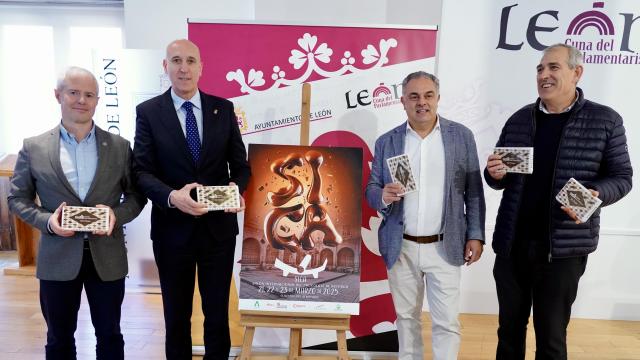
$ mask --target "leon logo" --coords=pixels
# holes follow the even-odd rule
[[[525,41],[513,40],[523,36],[517,34],[524,30],[524,36],[529,46],[536,50],[543,50],[548,46],[554,43],[560,42],[576,47],[584,53],[584,62],[599,64],[640,64],[640,56],[630,46],[630,41],[634,24],[640,18],[631,13],[618,10],[610,10],[609,13],[615,13],[621,16],[611,17],[605,13],[605,2],[593,2],[591,9],[581,12],[574,16],[570,15],[565,17],[557,10],[547,10],[537,13],[530,17],[526,29],[518,29],[518,25],[509,23],[511,13],[516,11],[517,4],[504,7],[501,11],[499,40],[496,48],[511,51],[520,51]],[[541,33],[553,33],[561,27],[566,26],[565,37],[544,37],[554,39],[545,44],[540,41]],[[559,26],[541,26],[544,24],[556,24]]]
[[[572,20],[568,28],[567,33],[569,35],[581,35],[585,29],[592,27],[601,35],[614,35],[615,32],[613,23],[607,15],[597,10],[591,10],[582,13]],[[604,2],[595,2],[593,5],[593,9],[604,8]]]
[[[401,84],[392,84],[391,88],[387,86],[383,82],[371,92],[367,89],[359,90],[353,97],[350,90],[345,93],[346,104],[348,109],[352,109],[361,106],[370,106],[372,103],[376,109],[395,105],[400,103],[401,89]]]
[[[385,83],[381,83],[380,86],[375,89],[373,93],[373,97],[376,98],[383,97],[391,95],[391,91],[388,87],[383,84]]]

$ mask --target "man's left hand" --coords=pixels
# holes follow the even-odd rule
[[[244,211],[246,206],[245,207],[245,202],[243,197],[241,196],[243,195],[239,195],[240,203],[240,208],[226,209],[223,211],[230,213],[238,213]],[[230,181],[229,186],[235,186],[237,185],[233,182],[231,182]]]
[[[103,236],[109,236],[111,235],[116,222],[116,218],[114,213],[112,209],[108,206],[101,204],[99,204],[94,207],[99,208],[108,208],[109,210],[109,226],[108,231],[93,231],[93,234]]]
[[[475,262],[479,260],[483,251],[483,243],[479,240],[471,239],[466,242],[464,255],[465,263],[468,266]]]
[[[561,206],[561,208],[571,219],[575,221],[576,225],[581,223],[581,221],[576,214],[571,208],[565,206]],[[599,196],[599,192],[595,190],[592,189],[588,189],[591,193],[593,196],[597,198]]]

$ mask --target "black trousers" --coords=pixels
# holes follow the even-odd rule
[[[47,334],[47,343],[45,347],[47,360],[63,360],[76,359],[76,351],[74,333],[77,326],[77,319],[81,301],[81,294],[84,287],[89,305],[91,317],[95,332],[97,342],[96,349],[96,360],[111,360],[124,359],[124,342],[120,327],[121,309],[125,291],[125,283],[124,278],[113,281],[102,281],[96,272],[90,251],[85,248],[80,272],[74,280],[68,281],[60,281],[40,280],[40,302],[43,315],[48,327]]]
[[[212,359],[219,360],[228,358],[231,345],[228,314],[230,284],[232,275],[235,247],[235,236],[223,236],[211,234],[203,220],[195,228],[193,234],[183,243],[154,240],[153,250],[160,277],[166,332],[166,356],[168,360],[178,360],[191,359],[192,348],[191,329],[191,320],[196,268],[204,318],[204,326],[205,360]]]
[[[525,360],[525,345],[528,319],[533,305],[533,318],[536,340],[536,360],[549,359],[558,360],[567,359],[566,331],[570,318],[572,305],[576,297],[579,280],[586,268],[587,256],[562,259],[554,259],[550,262],[539,259],[535,260],[524,256],[506,257],[496,256],[493,272],[495,280],[499,304],[499,317],[498,340],[496,359],[502,360],[509,359]]]

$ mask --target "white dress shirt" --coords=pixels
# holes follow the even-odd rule
[[[442,225],[444,193],[445,163],[445,157],[440,126],[439,116],[431,133],[423,138],[408,125],[405,141],[405,152],[408,156],[413,174],[417,183],[418,191],[404,195],[404,232],[409,235],[418,236],[426,236],[440,234],[442,230]]]

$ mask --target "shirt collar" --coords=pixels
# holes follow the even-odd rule
[[[173,101],[174,106],[177,112],[180,108],[181,108],[184,102],[189,101],[193,104],[194,107],[201,110],[202,109],[201,104],[201,100],[199,91],[197,88],[196,92],[191,99],[186,100],[178,96],[174,91],[173,86],[171,89],[171,97]]]
[[[419,137],[418,133],[411,127],[408,121],[407,122],[406,131],[406,135],[412,134]],[[439,116],[437,113],[436,118],[436,123],[432,131],[440,131],[440,125]]]
[[[69,133],[65,127],[64,127],[61,122],[59,126],[60,130],[60,135],[62,140],[67,143],[70,144],[74,145],[79,143],[73,134]],[[93,123],[90,131],[87,135],[81,142],[91,143],[91,142],[95,141],[95,123]]]
[[[562,111],[559,113],[565,113],[570,111],[574,106],[578,100],[579,98],[579,93],[577,89],[576,92],[576,96],[574,101],[566,108]],[[541,100],[539,104],[539,110],[546,114],[550,114],[542,100]]]

